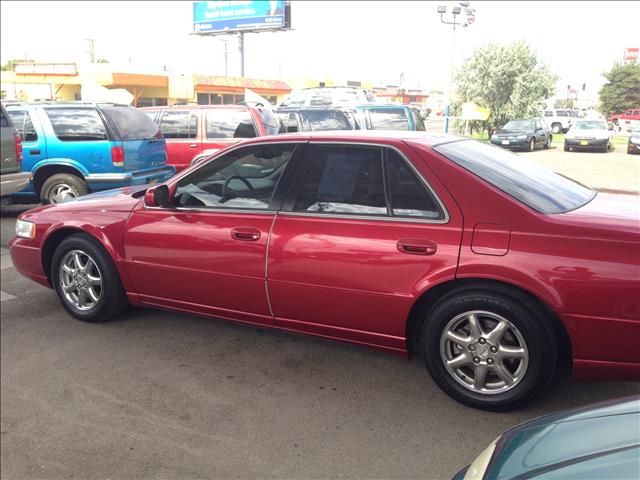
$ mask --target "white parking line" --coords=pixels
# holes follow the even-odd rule
[[[16,298],[15,296],[4,291],[0,290],[0,302],[2,302]]]

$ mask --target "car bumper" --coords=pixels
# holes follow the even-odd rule
[[[5,197],[3,196],[11,195],[24,189],[30,182],[32,176],[30,172],[18,172],[14,173],[4,174],[0,176],[0,196]]]
[[[15,269],[21,274],[30,279],[47,287],[51,287],[49,280],[43,269],[42,265],[41,252],[40,248],[30,245],[33,241],[17,237],[10,240],[9,247],[10,256]]]
[[[609,139],[590,139],[586,140],[580,139],[569,139],[565,138],[565,145],[572,148],[586,148],[584,149],[593,148],[601,148],[607,146],[609,142]]]
[[[524,139],[504,140],[499,138],[494,140],[493,138],[489,141],[493,144],[505,148],[525,148],[529,147],[530,140]],[[503,143],[507,141],[509,143]]]
[[[640,144],[636,144],[632,142],[629,142],[628,145],[628,151],[634,153],[640,153]]]
[[[86,176],[86,180],[89,184],[92,190],[102,190],[126,186],[141,185],[152,183],[162,183],[175,175],[176,171],[175,166],[167,166],[160,168],[128,172],[116,173],[102,173],[90,174]]]

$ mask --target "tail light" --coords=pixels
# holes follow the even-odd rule
[[[112,164],[117,167],[123,167],[124,165],[124,150],[122,146],[113,146],[111,149]]]
[[[22,140],[21,136],[17,133],[14,133],[15,144],[16,154],[16,161],[18,166],[21,167],[22,162],[23,158],[23,151]]]

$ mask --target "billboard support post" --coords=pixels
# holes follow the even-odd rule
[[[245,76],[245,72],[244,51],[244,32],[239,32],[238,43],[240,55],[240,71],[241,75],[240,75],[243,79]]]

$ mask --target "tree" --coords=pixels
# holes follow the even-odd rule
[[[12,59],[14,60],[9,60],[4,64],[0,66],[0,70],[3,71],[12,71],[13,69],[13,65],[17,63],[35,63],[35,61],[34,60],[24,59]]]
[[[555,93],[555,87],[558,77],[549,70],[548,66],[539,61],[534,51],[524,42],[519,41],[508,45],[502,45],[492,42],[475,50],[473,56],[465,61],[459,70],[455,78],[457,94],[453,102],[454,112],[460,112],[461,103],[472,102],[491,110],[487,127],[503,126],[510,119],[537,115],[545,107],[545,101]]]
[[[640,106],[640,64],[634,62],[625,64],[615,63],[611,70],[602,74],[608,81],[601,89],[599,93],[600,105],[600,110],[603,114],[608,115],[612,113],[621,113],[628,109]]]
[[[96,63],[101,64],[106,64],[110,63],[109,60],[102,58],[96,60]]]

